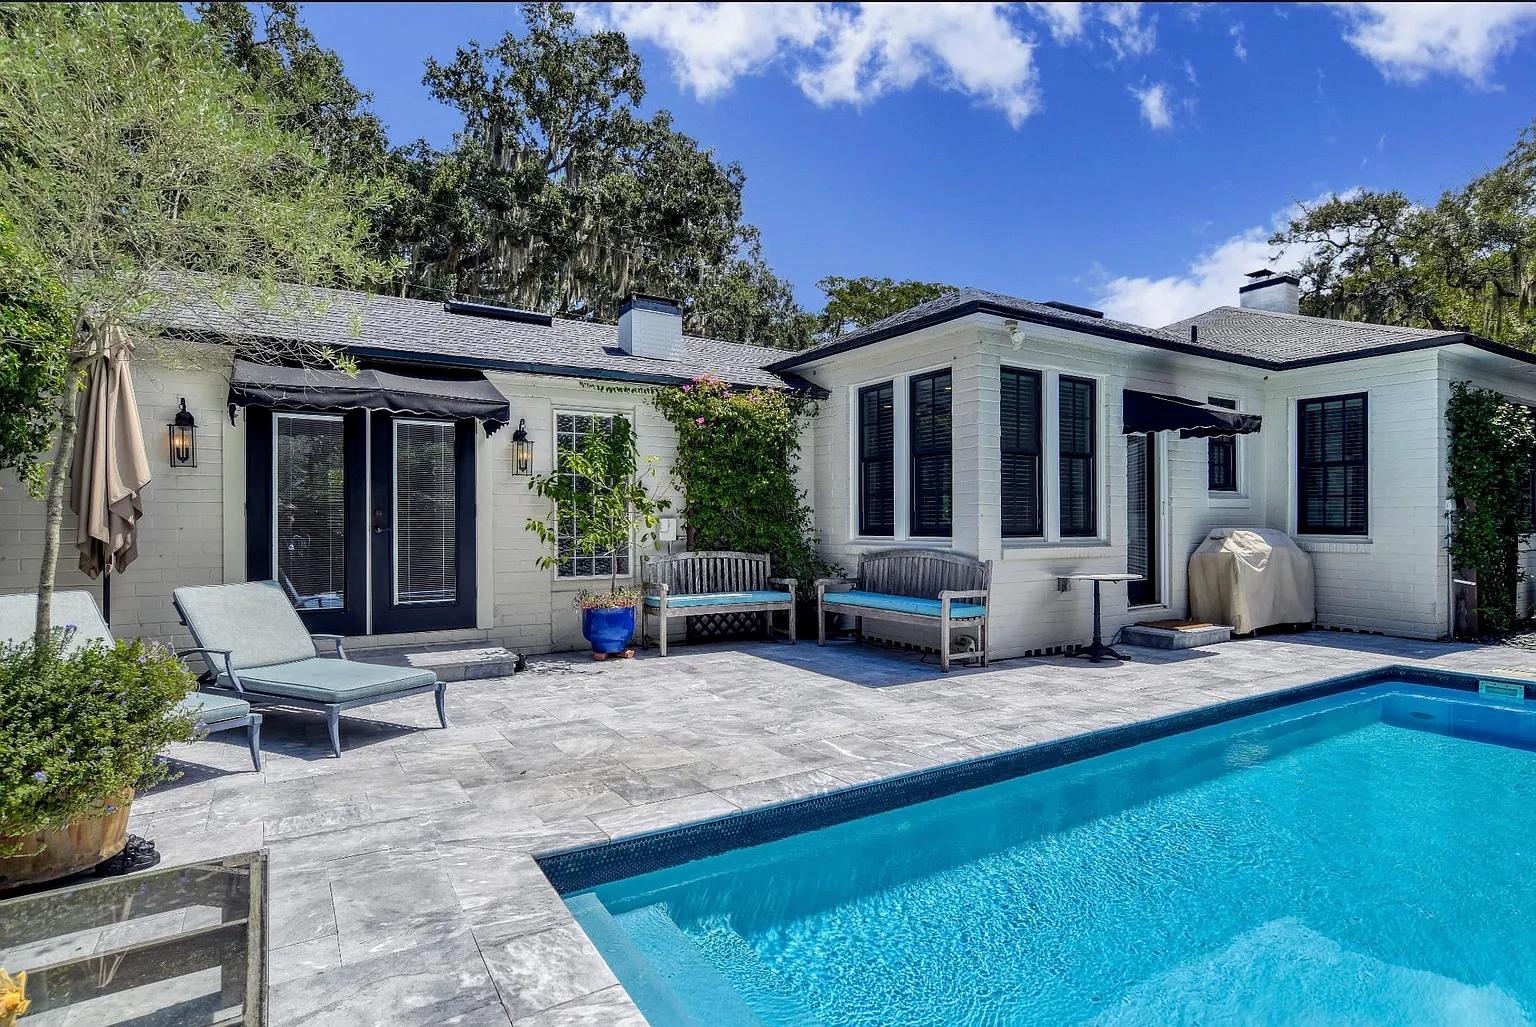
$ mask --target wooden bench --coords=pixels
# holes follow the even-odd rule
[[[877,620],[936,625],[940,631],[939,648],[942,670],[949,671],[951,660],[951,632],[956,625],[977,628],[977,650],[954,655],[953,659],[976,660],[983,667],[987,662],[987,633],[991,563],[945,552],[898,549],[861,553],[856,579],[825,578],[816,580],[818,608],[818,645],[826,645],[826,613],[848,613],[856,617],[861,638],[863,617]],[[828,586],[853,585],[851,591],[828,591]]]
[[[654,614],[659,620],[659,652],[666,656],[669,619],[729,613],[764,613],[766,638],[774,637],[773,612],[784,611],[788,619],[787,635],[791,643],[796,641],[795,608],[796,579],[771,576],[771,559],[763,554],[717,551],[683,553],[647,559],[644,573],[645,589],[641,617],[642,646],[648,641],[648,618]]]

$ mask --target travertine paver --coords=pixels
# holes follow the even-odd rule
[[[323,717],[274,711],[265,718],[266,771],[251,772],[242,740],[220,735],[174,752],[185,776],[135,801],[132,829],[155,840],[169,864],[267,846],[271,856],[271,1021],[272,1025],[483,1024],[552,1027],[643,1022],[531,858],[532,854],[686,822],[1111,725],[1125,723],[1391,663],[1423,663],[1448,669],[1483,670],[1536,661],[1510,649],[1443,645],[1355,635],[1308,633],[1175,653],[1129,648],[1133,662],[1092,666],[1077,660],[1018,660],[945,674],[916,655],[842,644],[747,643],[731,647],[678,647],[670,657],[593,664],[579,657],[543,657],[515,677],[456,683],[449,688],[450,729],[437,729],[430,703],[415,697],[358,711],[344,730],[345,757],[329,758]]]

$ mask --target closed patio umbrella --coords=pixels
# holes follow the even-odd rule
[[[71,473],[71,509],[78,515],[77,542],[80,569],[90,577],[107,574],[103,587],[103,612],[110,623],[110,574],[124,570],[136,557],[136,528],[143,511],[141,493],[151,480],[130,370],[133,342],[122,327],[112,326],[105,333],[103,351],[90,368],[88,387],[81,400],[77,438]]]

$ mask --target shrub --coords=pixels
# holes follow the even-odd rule
[[[191,740],[199,728],[176,710],[194,686],[194,675],[166,648],[140,639],[68,649],[68,629],[55,632],[40,650],[30,642],[17,646],[0,644],[0,855],[15,854],[16,842],[6,851],[6,839],[65,826],[84,817],[108,811],[109,803],[128,789],[148,787],[166,777],[167,769],[155,756],[170,742]]]
[[[683,494],[691,549],[763,552],[771,557],[775,574],[798,579],[802,597],[813,595],[813,579],[837,572],[817,556],[813,514],[796,480],[800,419],[808,413],[808,401],[776,389],[734,391],[719,379],[704,377],[684,386],[661,389],[653,394],[653,404],[676,429],[679,444],[674,472]]]

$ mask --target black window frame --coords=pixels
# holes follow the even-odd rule
[[[1369,533],[1370,517],[1369,427],[1369,394],[1365,392],[1350,393],[1296,400],[1296,521],[1298,534],[1328,536],[1364,536]],[[1360,468],[1363,495],[1360,524],[1348,524],[1348,500],[1347,491],[1343,505],[1346,515],[1345,523],[1317,522],[1308,516],[1307,476],[1310,469],[1326,470],[1333,467]],[[1358,400],[1360,404],[1360,433],[1358,457],[1351,457],[1347,434],[1340,441],[1340,458],[1308,459],[1308,410],[1332,403],[1346,404],[1341,414],[1344,427],[1340,430],[1347,432],[1348,420],[1348,404]]]
[[[1044,538],[1046,531],[1043,500],[1044,466],[1043,430],[1044,426],[1044,375],[1038,370],[1003,366],[1000,371],[999,391],[1001,532],[1004,538]],[[1022,417],[1011,427],[1007,419],[1009,391],[1014,393],[1013,409],[1023,414],[1020,390],[1032,387],[1034,420],[1032,428],[1033,448],[1024,437]],[[1025,509],[1024,524],[1009,517],[1029,505],[1029,488],[1021,496],[1019,486],[1032,477],[1033,510]],[[1026,467],[1030,459],[1034,461],[1032,476]]]
[[[908,386],[909,400],[908,420],[909,438],[908,464],[909,468],[909,536],[929,538],[953,537],[953,378],[951,369],[945,368],[910,377]],[[936,507],[943,513],[930,519],[924,515],[923,507],[928,497],[922,494],[920,483],[925,475],[923,468],[926,463],[943,464],[949,473],[943,475],[945,492],[940,494]],[[942,412],[944,440],[942,446],[934,441],[922,446],[919,441],[926,434],[931,438],[938,434],[937,421],[941,414],[936,404],[941,392],[944,397],[945,408]],[[919,400],[919,390],[929,385],[928,414],[935,421],[925,432],[922,420],[925,415]],[[938,387],[940,380],[947,384],[941,391]]]
[[[1236,435],[1212,436],[1207,439],[1208,450],[1207,487],[1210,493],[1235,494],[1240,492],[1238,457],[1238,443]],[[1208,396],[1208,405],[1236,411],[1239,405],[1235,399],[1212,396]],[[1225,473],[1229,484],[1220,485],[1218,474]]]
[[[1063,375],[1058,378],[1057,472],[1060,518],[1059,525],[1060,537],[1064,539],[1097,538],[1099,534],[1098,483],[1098,383],[1095,379]],[[1069,497],[1068,465],[1086,462],[1087,472],[1083,479],[1087,490],[1083,497],[1086,516],[1082,523],[1067,523],[1068,512],[1074,508],[1076,497]],[[1069,388],[1086,387],[1088,394],[1086,419],[1074,418],[1074,423],[1070,426],[1065,407]],[[1079,422],[1085,420],[1088,445],[1086,450],[1069,446],[1068,430],[1072,427],[1074,435]]]
[[[858,388],[857,394],[857,422],[858,444],[856,457],[858,470],[858,534],[867,537],[895,537],[895,466],[894,379]],[[871,453],[868,419],[871,401],[877,415],[884,409],[886,448],[884,452]],[[885,519],[876,521],[872,515],[874,491],[879,485],[877,474],[883,477],[885,484],[883,500]]]

